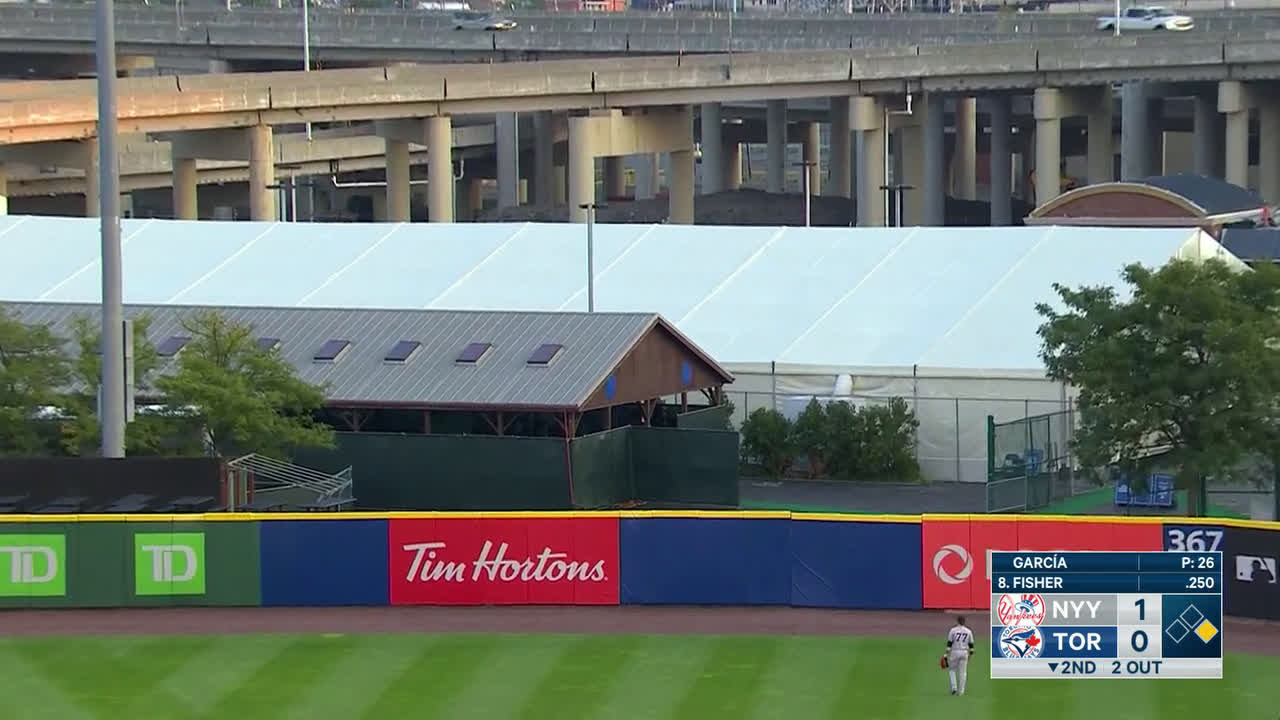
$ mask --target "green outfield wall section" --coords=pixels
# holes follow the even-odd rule
[[[736,431],[630,427],[631,453],[636,499],[649,502],[737,507],[739,502],[738,473],[739,451],[739,435]]]
[[[573,478],[573,502],[576,507],[589,509],[609,507],[635,499],[629,434],[630,428],[620,428],[576,438],[571,442],[570,452]]]
[[[351,466],[354,494],[360,509],[477,511],[528,510],[569,510],[568,450],[564,439],[475,435],[408,435],[377,433],[337,433],[335,449],[299,453],[295,460],[302,465],[334,473]]]
[[[257,605],[261,602],[259,533],[256,520],[199,521],[161,517],[141,519],[137,515],[98,519],[64,520],[21,520],[0,522],[0,607],[77,607]]]

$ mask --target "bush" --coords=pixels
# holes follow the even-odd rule
[[[918,422],[904,399],[895,397],[882,405],[870,405],[859,409],[846,402],[834,401],[824,405],[815,398],[811,400],[793,423],[773,409],[757,409],[742,427],[744,459],[754,458],[772,477],[781,478],[792,465],[795,458],[802,455],[808,459],[810,478],[856,479],[907,482],[919,481],[921,475],[914,451]]]
[[[754,459],[775,479],[781,479],[793,463],[796,453],[793,434],[793,423],[775,409],[761,408],[752,412],[744,423],[741,430],[742,440],[741,446],[744,459]]]

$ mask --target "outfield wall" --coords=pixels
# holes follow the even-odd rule
[[[1232,615],[1280,620],[1280,585],[1276,565],[1280,552],[1280,522],[1067,516],[964,515],[850,515],[755,512],[681,512],[216,514],[172,516],[0,516],[0,607],[455,605],[764,605],[861,609],[985,609],[989,603],[987,559],[991,550],[1219,550],[1224,553],[1225,611]]]

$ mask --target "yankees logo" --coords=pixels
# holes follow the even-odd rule
[[[1017,625],[1040,625],[1044,619],[1046,612],[1046,605],[1042,596],[1038,594],[1003,594],[999,599],[996,610],[999,623],[1006,626]]]

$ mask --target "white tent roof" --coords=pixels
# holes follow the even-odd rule
[[[887,228],[881,229],[604,225],[595,227],[596,309],[661,313],[719,361],[730,363],[770,362],[847,367],[881,366],[992,369],[1039,369],[1036,302],[1054,300],[1051,284],[1118,284],[1120,267],[1133,261],[1156,267],[1175,257],[1229,256],[1212,238],[1194,229],[1063,228]],[[242,306],[528,310],[586,310],[584,227],[560,224],[337,224],[127,220],[122,222],[125,303]],[[18,301],[96,302],[100,300],[99,225],[95,218],[0,217],[0,299]]]

